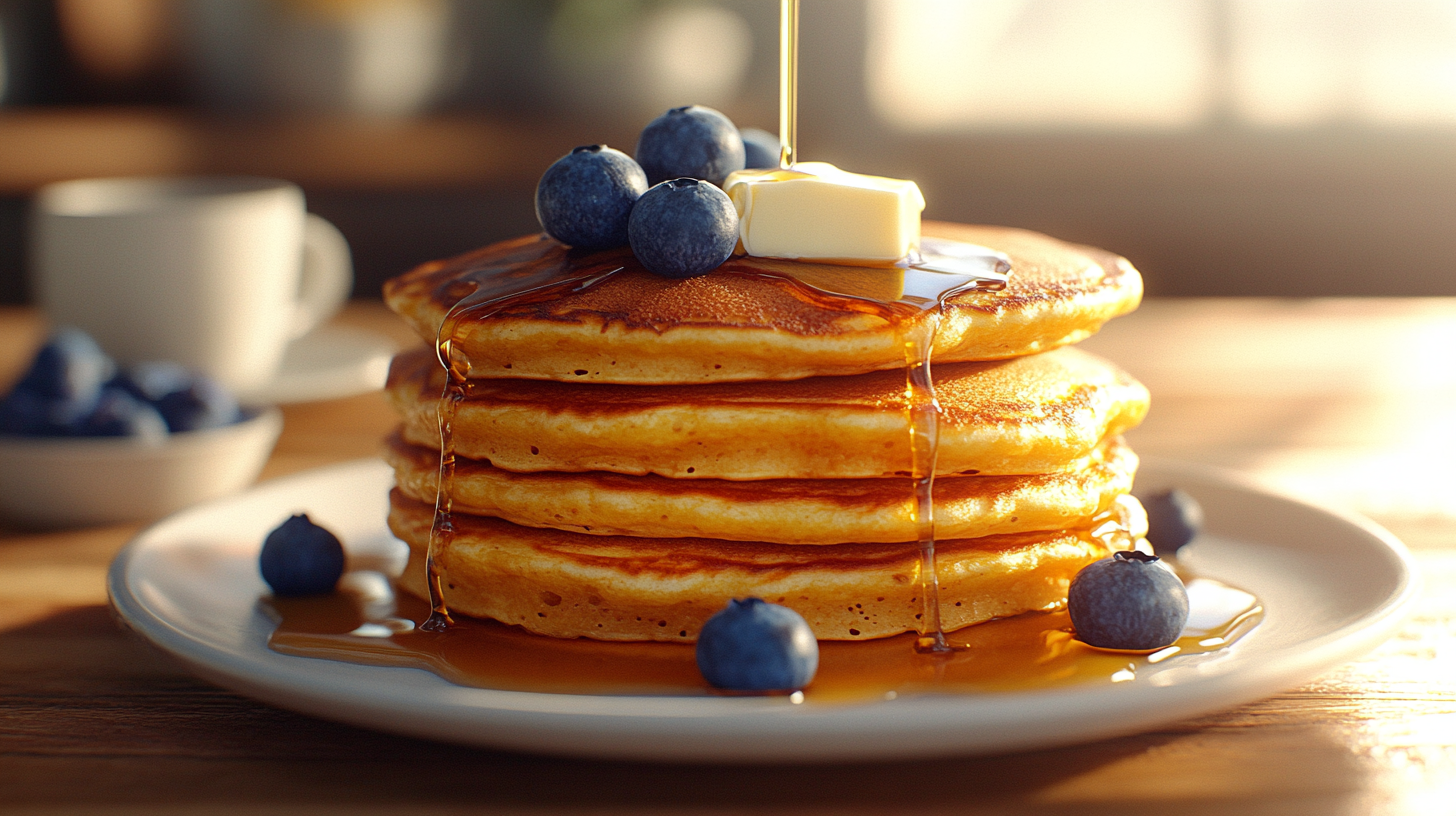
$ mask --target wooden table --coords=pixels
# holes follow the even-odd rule
[[[1195,460],[1242,469],[1277,486],[1370,514],[1408,542],[1424,570],[1425,591],[1418,611],[1396,637],[1367,657],[1266,701],[1137,736],[1060,749],[997,757],[820,767],[676,767],[545,758],[455,747],[373,733],[270,708],[192,678],[169,658],[120,630],[109,617],[103,579],[108,563],[137,525],[52,533],[0,532],[0,811],[33,813],[601,813],[946,813],[1267,814],[1448,813],[1456,809],[1456,478],[1449,464],[1456,459],[1456,300],[1191,300],[1151,302],[1086,343],[1143,377],[1156,396],[1152,416],[1131,438],[1142,454]],[[265,477],[371,454],[393,419],[378,394],[285,408],[286,428]],[[0,310],[0,381],[8,382],[44,329],[34,313]],[[404,336],[379,305],[355,303],[341,319]]]

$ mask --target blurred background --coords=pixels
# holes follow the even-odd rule
[[[802,0],[800,155],[860,171],[915,179],[927,194],[929,218],[1019,225],[1119,251],[1143,269],[1150,293],[1162,295],[1456,295],[1456,0]],[[377,297],[379,282],[417,263],[536,229],[531,195],[541,171],[576,144],[604,142],[631,152],[641,126],[669,107],[696,102],[721,109],[740,125],[777,130],[777,0],[0,0],[0,302],[25,303],[25,213],[38,186],[67,178],[154,174],[258,174],[301,183],[312,209],[338,225],[354,248],[358,297]]]

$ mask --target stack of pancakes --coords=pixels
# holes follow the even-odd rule
[[[908,317],[876,304],[897,298],[899,272],[737,257],[706,277],[675,281],[650,275],[624,249],[584,254],[532,236],[417,269],[386,284],[386,300],[432,347],[451,307],[500,275],[613,273],[588,286],[469,313],[453,332],[454,347],[469,360],[470,391],[453,413],[455,535],[435,558],[452,612],[495,619],[547,635],[615,640],[689,640],[729,598],[756,596],[797,609],[821,639],[873,639],[916,629],[921,602],[904,351]],[[1020,230],[927,223],[925,234],[986,246],[1011,256],[1014,272],[1005,291],[957,293],[946,302],[931,359],[941,415],[934,494],[941,615],[946,629],[1062,604],[1075,571],[1108,553],[1109,539],[1094,529],[1128,506],[1136,459],[1119,435],[1139,422],[1147,409],[1147,390],[1111,364],[1067,346],[1137,306],[1142,286],[1136,271],[1119,257]],[[413,551],[402,585],[425,596],[424,558],[432,524],[440,459],[439,412],[446,375],[432,350],[401,354],[392,369],[387,393],[403,421],[386,448],[399,485],[391,496],[390,527]]]

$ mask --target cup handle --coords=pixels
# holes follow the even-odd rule
[[[350,250],[346,239],[334,225],[316,214],[307,213],[304,227],[303,258],[298,297],[290,334],[295,338],[305,335],[338,311],[352,292],[353,274]]]

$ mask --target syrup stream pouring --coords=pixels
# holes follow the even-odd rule
[[[781,0],[780,35],[780,88],[779,111],[781,152],[779,165],[781,169],[790,169],[797,159],[797,88],[799,0]]]

